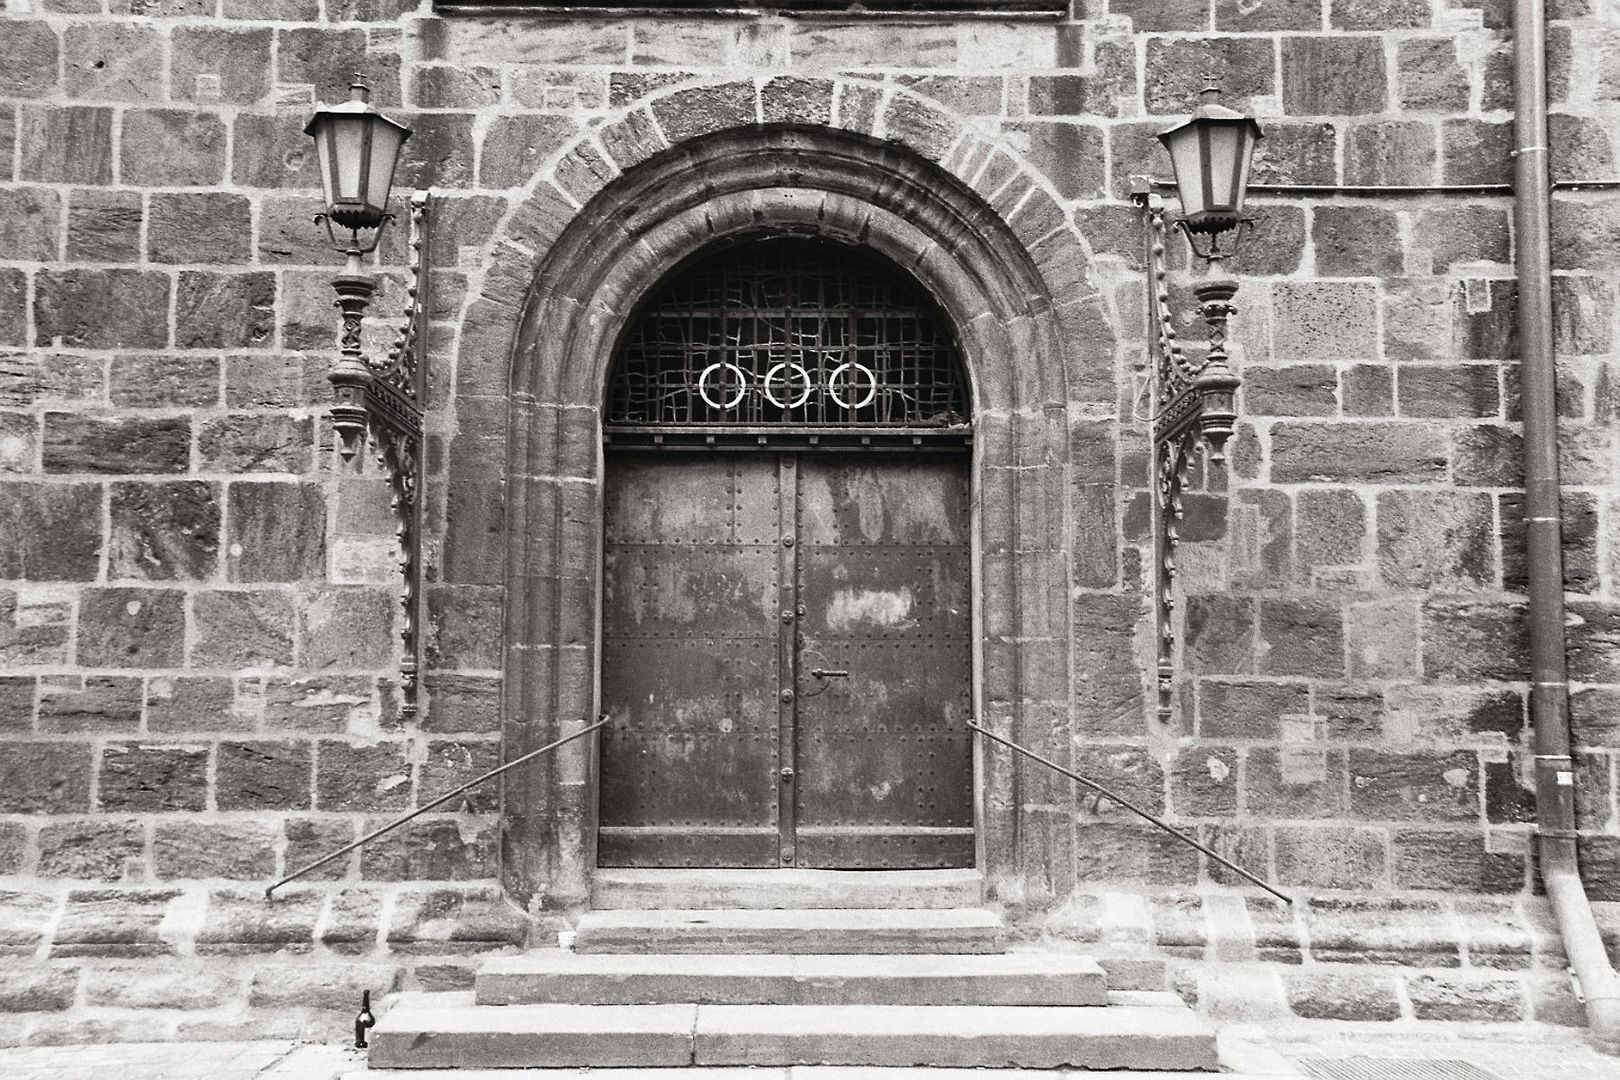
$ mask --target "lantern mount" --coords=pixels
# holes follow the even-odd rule
[[[1237,420],[1236,395],[1241,382],[1228,361],[1228,327],[1238,283],[1211,276],[1195,281],[1192,290],[1207,328],[1207,348],[1190,354],[1180,341],[1170,306],[1167,258],[1168,212],[1160,192],[1173,187],[1144,177],[1131,177],[1130,195],[1142,211],[1148,298],[1148,361],[1143,393],[1151,411],[1143,418],[1151,427],[1149,497],[1154,547],[1151,572],[1155,619],[1157,718],[1168,725],[1175,715],[1179,637],[1176,613],[1177,555],[1184,491],[1200,458],[1203,483],[1216,490],[1222,479],[1217,473]],[[1242,212],[1252,153],[1261,133],[1255,120],[1218,104],[1218,89],[1210,83],[1191,119],[1159,136],[1170,154],[1183,214],[1175,221],[1196,257],[1212,265],[1235,252],[1253,223]]]
[[[378,248],[385,225],[395,218],[388,210],[389,197],[402,146],[412,133],[410,128],[384,115],[370,101],[370,88],[363,76],[356,72],[350,84],[350,100],[319,108],[304,130],[315,141],[326,209],[314,216],[317,224],[324,224],[332,247],[348,256],[350,274],[359,273],[359,257]],[[333,226],[351,231],[349,241],[340,241]],[[361,231],[373,232],[368,241],[361,241]]]

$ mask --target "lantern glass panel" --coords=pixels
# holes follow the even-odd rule
[[[1169,133],[1164,140],[1170,152],[1174,176],[1184,215],[1190,217],[1201,213],[1207,208],[1202,169],[1199,132],[1194,125],[1187,124]]]
[[[377,117],[374,121],[366,203],[380,213],[386,210],[391,186],[400,150],[409,131]]]
[[[361,115],[331,114],[329,120],[335,160],[332,168],[333,190],[328,193],[328,204],[360,202],[363,197],[363,148],[368,117]]]
[[[1238,177],[1239,168],[1237,158],[1243,135],[1242,128],[1234,123],[1208,124],[1210,194],[1208,209],[1217,212],[1234,212],[1236,199],[1235,183]]]

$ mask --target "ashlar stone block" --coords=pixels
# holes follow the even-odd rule
[[[114,578],[142,578],[158,580],[205,579],[217,573],[220,525],[220,499],[217,485],[198,480],[159,484],[120,483],[112,486],[110,501],[111,518],[109,572]]]
[[[207,803],[209,749],[205,745],[112,743],[103,750],[97,800],[101,809],[111,812],[142,813],[205,810]]]

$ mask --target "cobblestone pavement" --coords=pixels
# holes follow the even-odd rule
[[[1490,1029],[1370,1026],[1326,1022],[1269,1030],[1230,1027],[1222,1033],[1223,1059],[1254,1080],[1349,1076],[1416,1080],[1421,1074],[1396,1067],[1396,1062],[1468,1062],[1503,1080],[1620,1080],[1620,1057],[1605,1056],[1590,1047],[1581,1034],[1564,1029]],[[0,1048],[0,1076],[7,1080],[336,1080],[364,1075],[382,1080],[532,1080],[592,1076],[592,1070],[500,1070],[368,1073],[361,1053],[347,1047],[277,1042],[115,1044]],[[801,1068],[755,1069],[597,1070],[600,1080],[677,1080],[784,1080],[932,1080],[969,1073],[975,1080],[998,1080],[1016,1070],[970,1070]],[[1110,1080],[1164,1080],[1189,1074],[1108,1073]],[[1335,1072],[1329,1066],[1359,1059],[1389,1062],[1382,1070],[1372,1062],[1358,1072]],[[1037,1076],[1081,1076],[1064,1070],[1039,1070]],[[1423,1080],[1448,1080],[1457,1073],[1435,1071]]]

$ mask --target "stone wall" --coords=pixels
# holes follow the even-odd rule
[[[1506,10],[1389,0],[1242,5],[1096,0],[1063,22],[437,19],[422,0],[8,0],[0,30],[0,714],[0,946],[12,958],[0,978],[3,1040],[331,1029],[359,986],[462,986],[480,951],[521,945],[528,924],[499,898],[500,803],[491,791],[367,850],[267,909],[252,898],[273,877],[500,760],[507,383],[519,299],[561,231],[607,183],[663,146],[770,115],[852,130],[950,170],[1026,243],[1073,233],[1079,250],[1041,266],[1054,303],[1069,304],[1067,447],[1026,449],[1059,470],[1073,671],[1037,682],[1053,718],[1042,748],[1135,795],[1316,904],[1279,934],[1216,890],[1225,876],[1127,819],[1027,773],[1009,828],[1019,853],[998,894],[1029,936],[1231,965],[1268,986],[1277,1012],[1362,993],[1416,1017],[1430,979],[1512,983],[1510,1018],[1571,1019],[1551,950],[1528,933],[1494,949],[1380,948],[1368,909],[1429,927],[1541,918],[1532,885],[1510,200],[1502,195],[1255,197],[1259,234],[1235,264],[1243,415],[1231,469],[1188,498],[1182,712],[1168,729],[1151,720],[1147,670],[1145,436],[1130,414],[1146,321],[1138,216],[1124,199],[1127,176],[1167,169],[1151,136],[1185,111],[1208,71],[1265,125],[1257,183],[1490,184],[1509,180],[1511,56]],[[392,520],[377,476],[339,476],[322,410],[337,324],[328,283],[338,261],[309,220],[319,201],[304,125],[316,99],[337,100],[355,69],[369,75],[378,103],[415,128],[399,184],[441,191],[429,503],[428,671],[421,719],[398,720]],[[1620,900],[1614,752],[1620,703],[1620,499],[1616,499],[1616,262],[1620,260],[1620,194],[1560,191],[1553,206],[1571,653],[1585,872],[1595,897]],[[1620,29],[1609,7],[1554,5],[1552,158],[1555,178],[1614,180]],[[395,231],[367,349],[385,349],[403,302]],[[1177,312],[1192,311],[1178,251]]]

